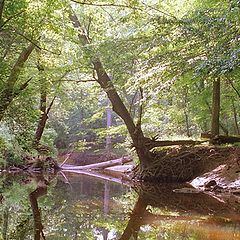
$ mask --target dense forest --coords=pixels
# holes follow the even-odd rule
[[[103,149],[112,145],[113,151],[121,153],[131,145],[135,150],[140,160],[142,170],[147,168],[153,157],[153,148],[164,145],[160,139],[168,143],[179,140],[191,143],[199,140],[201,134],[211,139],[220,135],[231,136],[240,134],[240,68],[240,4],[239,0],[218,1],[196,0],[183,1],[127,0],[116,1],[48,0],[0,0],[0,130],[0,157],[2,165],[23,164],[24,160],[23,156],[27,154],[34,156],[44,152],[50,155],[67,149],[90,150]]]

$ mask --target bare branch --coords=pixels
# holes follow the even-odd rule
[[[96,79],[84,79],[80,80],[66,79],[61,79],[63,80],[58,80],[56,81],[65,82],[72,82],[76,83],[85,82],[96,82]]]
[[[92,18],[90,16],[89,19],[88,25],[86,29],[87,35],[90,40],[90,27],[92,22]]]
[[[93,6],[100,7],[116,7],[127,8],[135,10],[139,10],[143,11],[142,10],[141,8],[128,5],[123,4],[107,3],[97,3],[87,2],[74,0],[70,0],[70,1],[83,5]]]
[[[5,25],[11,20],[16,17],[20,15],[24,12],[26,11],[24,10],[21,11],[11,16],[0,25],[0,28],[3,28],[4,26]]]
[[[48,52],[52,53],[52,54],[60,56],[61,54],[61,52],[55,52],[45,48],[40,47],[36,42],[36,41],[31,39],[23,34],[17,30],[16,29],[12,29],[12,32],[18,35],[19,35],[34,45],[37,49]]]
[[[141,3],[146,6],[146,7],[156,11],[162,14],[171,18],[178,19],[176,17],[171,14],[168,13],[158,9],[143,2]]]
[[[233,83],[232,80],[231,81],[228,77],[227,80],[229,82],[231,86],[234,90],[238,96],[239,97],[240,97],[240,93],[236,88]]]
[[[21,85],[17,91],[15,91],[14,96],[15,97],[16,97],[25,89],[26,89],[29,83],[32,79],[32,78],[33,77],[29,78],[26,82]]]

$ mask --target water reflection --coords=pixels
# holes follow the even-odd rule
[[[121,240],[128,240],[132,237],[135,239],[144,239],[143,236],[139,238],[139,233],[142,226],[148,226],[154,223],[164,223],[166,224],[179,223],[183,226],[184,236],[185,237],[180,239],[219,239],[224,240],[226,239],[231,240],[240,239],[240,209],[238,204],[230,205],[220,201],[213,197],[203,193],[193,194],[176,194],[173,190],[177,188],[190,187],[189,185],[176,185],[172,184],[158,185],[154,185],[143,184],[136,189],[138,193],[138,198],[131,214],[127,225],[120,239]],[[215,230],[211,236],[211,229],[208,229],[208,233],[203,232],[204,236],[193,237],[192,231],[186,231],[187,227],[185,223],[189,224],[206,225],[207,227],[214,226]],[[161,234],[161,229],[156,233],[155,237],[161,239],[177,239],[181,234],[181,228],[178,229],[180,230],[175,236],[168,234],[169,238],[163,234]],[[225,227],[231,225],[232,225],[234,232],[221,231],[220,227]],[[220,232],[220,238],[218,236]]]
[[[187,194],[173,193],[173,189],[185,187],[185,185],[138,185],[134,190],[119,184],[81,175],[54,176],[32,175],[9,177],[1,178],[1,187],[2,198],[0,208],[2,231],[2,239],[37,240],[43,239],[56,240],[87,240],[94,239],[98,240],[163,239],[167,240],[178,239],[207,240],[235,240],[240,239],[240,214],[239,204],[230,204],[202,193],[196,194]]]
[[[41,197],[42,196],[47,194],[47,182],[44,178],[43,175],[35,175],[34,178],[37,184],[37,188],[32,192],[29,195],[33,216],[34,224],[34,240],[40,240],[42,236],[42,239],[46,239],[43,230],[43,226],[41,218],[40,210],[39,208],[37,199]]]

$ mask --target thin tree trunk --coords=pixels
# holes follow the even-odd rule
[[[3,12],[4,4],[4,0],[0,0],[0,27],[1,27],[3,20],[2,21]]]
[[[4,87],[0,94],[0,121],[1,121],[4,115],[4,114],[8,107],[11,103],[15,96],[14,87],[17,81],[25,62],[27,61],[30,55],[34,49],[35,47],[35,45],[31,43],[28,47],[23,50],[19,56],[12,69],[9,77],[6,82]]]
[[[213,82],[213,86],[212,103],[212,120],[211,129],[211,133],[213,137],[217,135],[219,135],[219,125],[220,107],[220,80],[219,78]]]
[[[3,212],[3,216],[2,231],[2,236],[3,240],[7,240],[8,239],[7,235],[9,222],[9,208],[8,206],[4,208]]]
[[[222,124],[220,120],[219,119],[219,123],[220,127],[225,134],[226,135],[228,135],[228,129]],[[209,103],[205,98],[204,101],[206,104],[210,112],[211,113],[212,113],[212,109]],[[198,90],[200,94],[202,89],[196,85],[198,89]],[[207,129],[204,130],[207,131]],[[206,121],[205,124],[207,123]]]
[[[38,145],[40,141],[48,118],[46,104],[47,100],[47,96],[46,89],[43,89],[41,93],[40,100],[40,111],[41,115],[39,120],[38,123],[33,143],[34,146],[38,146]]]
[[[188,107],[188,89],[186,86],[183,90],[185,91],[183,91],[184,93],[184,106],[183,108],[186,126],[186,128],[187,136],[190,137],[191,135],[189,124],[189,120]]]
[[[110,188],[109,181],[106,181],[104,185],[104,210],[103,208],[104,212],[104,218],[107,222],[107,218],[109,213],[109,208],[110,192]],[[107,240],[108,238],[108,233],[109,233],[108,229],[104,228],[102,232],[103,238],[103,240]]]
[[[188,111],[187,113],[186,109],[184,109],[184,113],[186,126],[187,137],[191,137],[190,129],[189,124],[189,120]]]
[[[233,98],[232,100],[233,113],[234,119],[235,132],[238,136],[240,133],[240,131],[238,123],[237,114],[236,108],[234,102]]]
[[[109,129],[111,127],[112,123],[112,109],[108,106],[106,110],[107,120],[107,129]],[[110,134],[108,133],[106,137],[106,147],[107,155],[109,155],[112,149],[112,145],[111,138]],[[108,104],[110,104],[109,100],[108,99]]]

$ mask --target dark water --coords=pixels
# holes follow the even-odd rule
[[[29,239],[70,240],[88,240],[92,239],[105,240],[119,239],[123,240],[132,239],[147,240],[156,239],[173,240],[177,239],[202,240],[235,240],[240,239],[240,208],[237,197],[229,196],[225,199],[217,199],[202,193],[196,194],[184,194],[174,193],[172,189],[183,187],[175,185],[142,185],[132,189],[124,185],[82,175],[66,175],[67,179],[60,174],[56,176],[27,175],[21,176],[2,176],[0,181],[1,187],[0,223],[1,227],[0,239],[6,239],[25,240]]]

